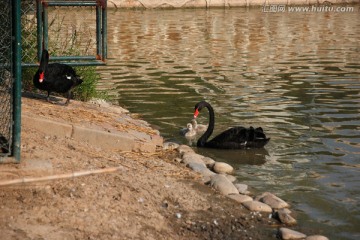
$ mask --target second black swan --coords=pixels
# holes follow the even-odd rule
[[[58,63],[54,63],[48,64],[49,58],[49,53],[45,48],[43,51],[41,60],[39,68],[33,78],[33,82],[35,87],[41,90],[44,90],[48,92],[47,99],[50,103],[49,97],[51,92],[63,93],[67,93],[67,99],[65,104],[70,103],[71,91],[75,86],[80,85],[83,81],[76,73],[76,72],[71,66],[64,64]]]
[[[208,141],[208,139],[211,135],[213,133],[215,122],[214,110],[210,104],[204,101],[201,101],[195,105],[194,119],[196,118],[201,110],[205,107],[208,109],[209,115],[209,125],[205,133],[198,139],[197,144],[198,147],[216,148],[223,149],[238,149],[257,148],[261,148],[265,146],[269,142],[270,138],[267,138],[263,131],[262,127],[255,128],[251,127],[247,128],[239,126],[231,128],[221,133],[212,139]]]

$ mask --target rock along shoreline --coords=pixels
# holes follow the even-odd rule
[[[257,214],[269,214],[269,218],[277,219],[278,221],[286,226],[295,226],[297,223],[296,219],[291,215],[290,205],[279,197],[269,192],[265,192],[259,195],[252,197],[246,184],[236,183],[236,177],[232,176],[231,174],[234,170],[232,166],[223,162],[217,162],[214,160],[196,153],[192,148],[186,145],[181,145],[171,142],[164,142],[164,150],[173,149],[178,150],[179,156],[176,160],[197,173],[201,174],[203,183],[211,187],[223,195],[241,204],[248,210]],[[280,227],[277,233],[277,237],[285,240],[292,239],[319,240],[328,240],[327,237],[320,235],[309,235],[296,231],[286,227]]]
[[[134,8],[144,9],[183,8],[216,8],[223,7],[221,8],[242,7],[250,7],[272,5],[286,5],[290,6],[305,5],[318,5],[341,4],[347,4],[358,3],[358,0],[108,0],[108,7],[129,9]]]

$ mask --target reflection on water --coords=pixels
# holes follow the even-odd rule
[[[227,161],[236,167],[239,180],[254,187],[254,192],[271,191],[290,202],[299,213],[298,217],[301,227],[315,229],[332,239],[359,239],[360,201],[359,173],[360,135],[360,16],[357,8],[355,13],[278,13],[266,14],[257,9],[234,9],[147,11],[116,11],[109,13],[109,57],[108,66],[99,68],[102,78],[99,88],[108,89],[116,102],[126,107],[132,112],[139,113],[148,121],[158,128],[166,139],[187,143],[179,134],[179,129],[185,127],[192,117],[195,103],[204,99],[213,105],[216,115],[215,134],[233,125],[262,126],[271,140],[264,150],[252,151],[222,151],[199,149],[201,153],[220,161]],[[207,122],[207,114],[205,110],[199,120],[202,124]]]

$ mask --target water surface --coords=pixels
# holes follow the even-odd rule
[[[360,16],[357,6],[353,13],[262,13],[260,9],[243,9],[115,11],[109,13],[109,55],[108,66],[99,68],[102,78],[99,88],[109,90],[114,102],[127,108],[132,112],[141,114],[143,118],[158,128],[166,139],[187,144],[179,132],[192,118],[195,103],[204,99],[211,103],[216,113],[216,133],[235,125],[252,126],[262,126],[271,140],[265,149],[257,150],[229,151],[198,149],[200,153],[212,157],[216,160],[229,162],[235,167],[238,180],[251,186],[254,193],[269,191],[288,201],[296,212],[300,227],[305,233],[317,233],[325,235],[332,239],[360,239],[360,184],[360,156]],[[207,123],[207,111],[203,110],[199,119],[201,123]]]

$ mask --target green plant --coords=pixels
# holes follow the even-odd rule
[[[83,24],[80,29],[85,35],[85,37],[75,31],[69,33],[68,31],[63,31],[64,23],[64,12],[55,11],[49,23],[49,37],[52,41],[49,41],[49,51],[51,56],[82,55],[88,53],[91,44],[93,40],[92,36],[88,33],[89,29],[85,28],[86,24]],[[107,100],[109,95],[104,91],[100,91],[96,89],[97,84],[100,79],[100,75],[96,71],[96,66],[81,66],[79,67],[75,67],[76,72],[83,79],[83,83],[75,88],[73,91],[73,98],[82,101],[87,101],[93,98],[101,98]],[[27,62],[27,63],[36,61],[36,52],[37,40],[36,35],[37,33],[35,21],[35,17],[30,20],[25,14],[22,18],[22,39],[23,62]],[[22,86],[23,90],[32,92],[37,91],[33,85],[33,77],[37,70],[37,67],[28,67],[22,69]]]
[[[96,68],[92,66],[83,66],[81,67],[77,67],[76,70],[77,74],[83,79],[83,83],[75,88],[73,92],[74,98],[83,101],[87,101],[93,98],[99,98],[103,99],[108,100],[108,96],[106,92],[97,90],[96,88],[97,84],[100,79],[100,75],[96,72]]]

